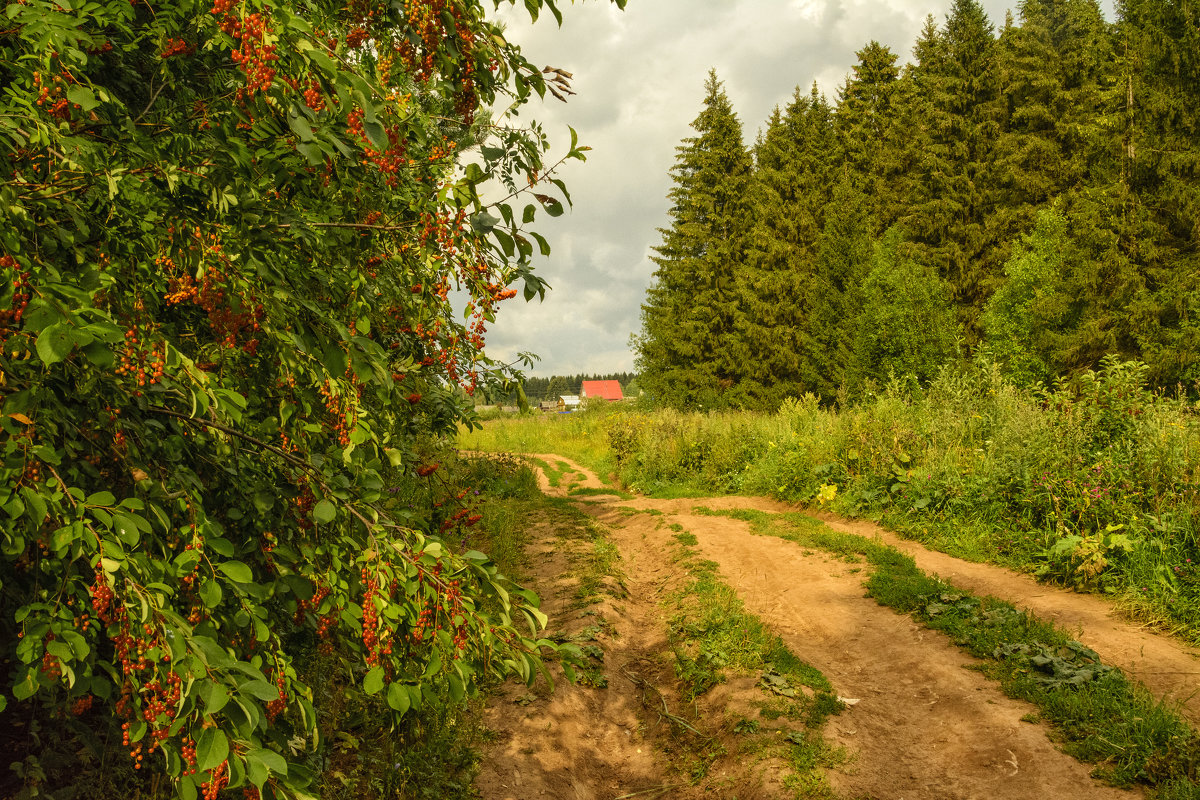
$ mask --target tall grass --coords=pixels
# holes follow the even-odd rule
[[[822,409],[813,397],[787,401],[776,414],[651,412],[618,407],[550,419],[497,421],[459,442],[464,447],[531,452],[557,451],[645,493],[676,495],[694,491],[767,494],[784,500],[815,503],[849,515],[878,517],[902,533],[962,557],[1004,563],[1059,583],[1114,595],[1141,618],[1168,626],[1200,644],[1200,419],[1195,402],[1146,390],[1141,365],[1110,360],[1102,368],[1050,389],[1018,389],[988,364],[944,371],[926,390],[895,380],[852,407]]]
[[[621,407],[614,404],[596,403],[594,407],[583,413],[560,414],[535,412],[501,417],[484,421],[474,430],[461,430],[457,444],[462,449],[489,452],[529,453],[554,453],[568,458],[587,467],[605,479],[615,471],[616,465],[609,447],[603,422],[614,414],[620,413]]]

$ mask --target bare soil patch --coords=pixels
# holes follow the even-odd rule
[[[709,707],[685,708],[677,690],[660,598],[677,578],[669,568],[666,552],[649,550],[644,543],[622,535],[622,528],[608,532],[622,553],[622,581],[607,580],[604,590],[588,603],[579,601],[579,580],[572,575],[579,559],[587,559],[590,541],[563,537],[548,524],[532,532],[528,583],[543,599],[542,610],[550,617],[549,632],[603,647],[603,660],[587,678],[572,686],[557,669],[554,692],[543,679],[531,687],[509,683],[486,706],[484,724],[495,734],[474,787],[483,800],[648,798],[731,798],[759,800],[781,796],[780,763],[768,760],[738,761],[734,737],[721,726],[723,714],[705,714]],[[722,687],[705,700],[729,708],[750,708],[749,698],[762,695],[753,678]],[[691,786],[687,771],[696,764],[695,751],[707,745],[717,755],[702,780]],[[589,498],[578,503],[609,508],[609,504]],[[675,720],[696,728],[695,733],[680,726]]]
[[[774,626],[794,653],[823,671],[839,695],[859,701],[829,723],[828,734],[852,754],[851,762],[829,775],[838,793],[857,798],[985,798],[1016,800],[1033,797],[1126,798],[1139,795],[1105,786],[1089,778],[1089,768],[1056,749],[1042,726],[1021,720],[1035,711],[1034,707],[1005,697],[996,684],[963,666],[973,662],[943,636],[876,604],[862,592],[863,573],[856,567],[782,540],[752,534],[747,523],[731,519],[696,515],[682,510],[670,516],[698,537],[701,550],[721,567],[722,573],[750,609]],[[745,506],[764,510],[765,502],[752,500]]]

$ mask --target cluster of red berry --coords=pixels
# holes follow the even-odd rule
[[[357,425],[358,413],[357,403],[350,399],[347,392],[338,392],[331,380],[327,380],[319,389],[320,393],[324,399],[326,410],[329,420],[329,427],[336,437],[340,447],[347,447],[350,442],[350,431]]]
[[[365,566],[361,571],[361,579],[364,589],[362,604],[362,640],[366,652],[365,659],[368,666],[374,667],[380,663],[380,655],[377,648],[379,643],[379,625],[378,610],[376,606],[376,598],[378,594],[377,582]]]
[[[322,649],[329,643],[327,639],[329,632],[337,625],[338,612],[336,608],[330,608],[323,616],[320,612],[321,603],[330,595],[329,587],[318,582],[314,587],[314,594],[307,600],[301,600],[298,604],[295,620],[297,625],[301,624],[306,612],[313,614],[317,620],[316,631],[318,636],[322,640]]]
[[[279,697],[275,700],[268,702],[265,711],[267,717],[269,721],[274,722],[286,709],[287,703],[286,684],[286,677],[283,669],[277,664],[275,670],[275,685],[278,689]]]
[[[239,101],[248,100],[258,93],[270,91],[276,74],[273,64],[279,60],[275,44],[266,44],[267,34],[271,32],[267,19],[263,14],[255,13],[240,15],[232,13],[233,0],[215,0],[211,13],[221,18],[220,29],[238,41],[237,49],[232,51],[231,58],[239,66],[246,78],[246,85],[238,89],[237,96]]]
[[[177,56],[184,56],[189,55],[195,52],[195,47],[182,39],[169,38],[164,45],[163,49],[160,54],[160,58],[165,60]]]
[[[216,800],[220,792],[227,786],[229,781],[228,768],[228,761],[226,760],[209,772],[209,779],[200,786],[205,800]]]
[[[182,774],[184,777],[196,774],[197,755],[196,754],[196,742],[190,737],[186,737],[181,744],[181,757],[187,767],[183,770]]]
[[[114,372],[118,376],[128,375],[135,379],[139,389],[162,382],[166,362],[165,343],[158,343],[143,347],[138,330],[132,327],[127,330],[122,352],[119,358],[119,362]]]
[[[176,305],[187,302],[198,305],[206,314],[214,335],[228,348],[234,348],[242,339],[241,348],[252,355],[256,352],[259,340],[252,335],[261,330],[261,323],[265,316],[265,307],[252,296],[235,294],[232,300],[229,295],[230,279],[223,268],[209,267],[203,271],[198,282],[189,274],[175,275],[170,278],[168,292],[163,298],[168,305]],[[205,256],[215,258],[224,264],[228,264],[217,235],[211,235],[201,245]],[[169,256],[161,255],[155,260],[157,264],[169,273],[179,272],[174,261]]]
[[[326,103],[320,84],[316,78],[312,78],[310,82],[308,88],[304,91],[303,96],[306,105],[315,112],[319,112],[325,109]]]
[[[42,74],[36,70],[33,74],[35,87],[40,92],[36,101],[37,106],[46,108],[49,116],[66,121],[70,119],[72,109],[79,110],[80,106],[76,104],[71,104],[65,96],[65,88],[67,83],[71,82],[69,73],[51,76],[50,85],[44,83]]]
[[[10,255],[0,256],[0,269],[14,273],[11,277],[6,276],[5,280],[11,281],[13,295],[8,309],[0,308],[0,347],[4,345],[8,335],[20,329],[23,316],[31,298],[30,275],[29,271],[21,271],[15,258]]]

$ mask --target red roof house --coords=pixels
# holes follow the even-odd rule
[[[603,380],[599,381],[583,381],[579,397],[584,401],[594,398],[601,398],[607,401],[619,401],[624,399],[619,382],[615,380]]]

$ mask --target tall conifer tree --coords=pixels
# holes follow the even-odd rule
[[[821,375],[812,355],[819,347],[813,340],[810,323],[815,299],[811,292],[816,248],[827,198],[833,146],[832,110],[814,86],[809,96],[796,91],[785,111],[775,110],[755,149],[755,171],[749,187],[750,212],[744,261],[738,274],[738,295],[731,353],[742,366],[743,373],[731,396],[736,406],[773,409],[783,398],[814,390]]]
[[[668,227],[660,229],[662,244],[656,247],[654,282],[642,307],[642,334],[634,340],[642,386],[658,401],[675,407],[716,406],[727,404],[726,393],[740,378],[741,367],[731,349],[736,267],[740,262],[746,211],[746,187],[752,165],[743,141],[740,123],[714,70],[709,73],[703,109],[691,125],[697,134],[684,140],[677,150]]]
[[[1126,84],[1123,183],[1126,190],[1122,211],[1123,229],[1119,237],[1121,252],[1138,266],[1142,284],[1129,307],[1129,335],[1151,367],[1153,378],[1161,382],[1200,380],[1200,322],[1195,311],[1200,305],[1200,8],[1193,2],[1162,2],[1158,0],[1124,0],[1118,4]]]
[[[918,63],[913,71],[915,91],[908,109],[909,129],[920,133],[910,143],[921,151],[912,204],[903,220],[922,253],[922,258],[950,282],[961,317],[972,334],[979,308],[990,287],[985,224],[993,201],[985,181],[998,133],[996,98],[998,91],[994,61],[995,42],[990,22],[977,0],[955,0],[944,28],[934,37],[927,27],[917,48]]]
[[[1102,124],[1102,100],[1116,78],[1111,32],[1095,0],[1025,0],[1020,4],[1021,25],[1007,27],[996,48],[1001,87],[1002,131],[989,179],[998,202],[989,225],[991,260],[1007,258],[1010,243],[1032,227],[1034,214],[1058,197],[1084,190],[1105,158],[1108,132]]]
[[[899,139],[907,135],[901,128],[895,106],[898,92],[900,70],[896,65],[897,55],[876,41],[872,41],[856,53],[858,61],[840,92],[836,123],[846,175],[859,176],[872,216],[886,226],[899,214],[904,166],[899,157]]]

